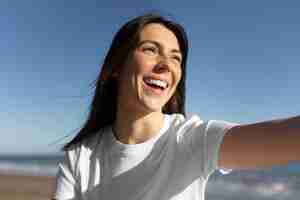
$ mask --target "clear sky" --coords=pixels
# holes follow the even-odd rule
[[[154,9],[176,20],[185,27],[189,36],[191,46],[188,64],[187,87],[187,112],[197,114],[205,120],[217,119],[240,123],[248,123],[263,120],[300,115],[300,76],[300,2],[295,0],[275,0],[269,1],[255,0],[249,1],[225,0],[177,1],[170,0],[162,1],[113,1],[81,1],[73,0],[31,1],[1,0],[0,5],[0,124],[1,139],[0,144],[0,153],[45,153],[58,151],[59,147],[74,135],[85,119],[93,90],[90,85],[99,72],[102,60],[110,45],[112,37],[123,23],[135,16]],[[68,134],[72,135],[62,140]]]

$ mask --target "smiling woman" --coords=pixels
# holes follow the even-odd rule
[[[198,200],[204,200],[205,187],[209,176],[218,168],[229,169],[255,168],[268,166],[293,160],[299,160],[299,125],[299,117],[282,120],[264,122],[247,125],[239,125],[223,121],[211,120],[204,122],[197,116],[185,117],[185,76],[188,45],[186,34],[182,26],[161,16],[153,14],[147,14],[133,19],[128,22],[118,31],[106,56],[96,84],[95,94],[91,104],[91,108],[87,121],[75,138],[65,145],[65,159],[59,166],[54,197],[59,200],[68,199],[94,199],[151,200],[155,199],[164,200],[177,200],[181,199]]]
[[[182,26],[155,14],[147,14],[129,21],[118,31],[106,56],[100,73],[96,83],[95,94],[91,104],[91,110],[87,121],[76,137],[63,148],[66,150],[74,144],[78,143],[91,135],[95,135],[100,129],[108,125],[116,125],[117,119],[127,119],[128,114],[142,109],[142,113],[149,112],[148,104],[152,102],[152,106],[157,106],[159,110],[166,114],[177,113],[185,114],[184,104],[185,104],[185,72],[188,49],[188,43],[186,34]],[[167,87],[162,90],[157,90],[157,85],[167,83]],[[160,111],[160,119],[163,118]],[[116,115],[126,115],[119,117]]]
[[[144,27],[140,33],[138,41],[136,46],[130,54],[122,67],[119,67],[116,71],[118,82],[118,102],[116,126],[119,126],[119,122],[124,120],[117,120],[122,119],[129,111],[135,116],[152,114],[157,116],[157,122],[154,126],[158,126],[152,133],[157,132],[160,127],[161,117],[161,111],[164,106],[169,100],[174,93],[181,78],[181,56],[179,44],[175,34],[163,25],[155,23],[149,23]],[[129,133],[124,132],[124,138]],[[123,134],[123,127],[120,134]]]

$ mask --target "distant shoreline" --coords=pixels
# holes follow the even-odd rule
[[[0,173],[1,171],[7,174],[11,174],[41,176],[48,176],[52,177],[56,175],[58,169],[58,165],[63,159],[63,155],[20,155],[14,154],[16,155],[1,155],[0,158]]]

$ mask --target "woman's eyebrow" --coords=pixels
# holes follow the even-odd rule
[[[162,48],[162,46],[159,42],[151,40],[144,40],[140,42],[139,42],[138,46],[142,45],[146,43],[149,43],[154,44],[154,45],[159,47]],[[173,53],[177,53],[182,54],[180,50],[178,49],[172,49],[171,52]]]

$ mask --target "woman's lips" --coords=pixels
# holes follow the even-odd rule
[[[153,76],[147,76],[143,77],[143,81],[147,83],[148,82],[154,81],[158,81],[162,82],[164,86],[168,87],[168,86],[170,83],[166,77],[158,76],[157,75],[155,76],[151,75]]]
[[[168,87],[164,89],[154,86],[152,86],[148,84],[143,80],[143,85],[146,90],[152,92],[150,93],[154,93],[154,94],[162,96],[163,95],[167,92]]]

